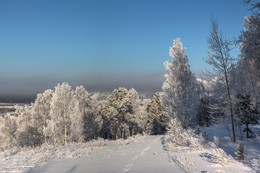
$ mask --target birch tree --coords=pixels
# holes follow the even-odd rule
[[[57,144],[62,144],[66,145],[68,141],[68,137],[70,132],[69,123],[70,125],[70,120],[69,116],[71,105],[70,107],[72,96],[71,87],[70,85],[66,83],[61,83],[63,84],[58,84],[55,88],[55,89],[51,102],[51,107],[50,116],[51,118],[49,122],[48,120],[48,125],[49,127],[47,131],[48,131],[51,138],[52,143]]]

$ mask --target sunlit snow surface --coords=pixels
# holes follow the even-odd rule
[[[244,150],[245,160],[241,161],[244,164],[253,168],[253,172],[260,173],[260,126],[259,124],[251,127],[254,132],[255,136],[255,138],[246,139],[245,134],[242,135],[244,136],[242,140],[238,138],[236,143],[234,143],[230,142],[230,140],[228,132],[226,127],[224,126],[217,125],[208,127],[209,128],[202,129],[207,132],[210,139],[208,139],[212,141],[213,136],[218,136],[220,139],[220,148],[221,148],[227,153],[235,157],[235,152],[236,148],[240,143],[244,144]],[[238,136],[241,134],[237,134]]]
[[[202,171],[206,171],[212,173],[233,173],[231,172],[240,173],[258,172],[251,170],[248,166],[236,161],[226,154],[208,144],[203,145],[200,150],[190,150],[186,148],[182,151],[181,149],[177,152],[166,150],[163,143],[164,136],[138,136],[125,140],[112,141],[98,140],[100,141],[84,144],[71,144],[67,147],[61,146],[44,146],[40,148],[32,149],[12,149],[12,155],[10,155],[10,151],[0,152],[0,172],[16,172],[39,173],[62,173],[71,172],[79,173],[83,172],[94,173],[126,173],[124,172],[135,173],[139,172],[142,173],[180,173],[184,172],[199,173]],[[218,128],[208,129],[209,133],[217,129]],[[218,134],[223,135],[220,131]],[[257,166],[260,164],[256,161]]]
[[[54,173],[75,172],[79,173],[83,172],[96,173],[116,173],[133,172],[152,173],[156,173],[160,172],[169,173],[176,172],[180,173],[184,172],[177,164],[169,162],[168,155],[163,149],[161,142],[162,136],[150,136],[143,139],[121,141],[108,141],[107,146],[94,150],[89,154],[76,159],[68,159],[54,160],[49,162],[43,166],[39,168],[34,168],[29,172],[46,173]]]

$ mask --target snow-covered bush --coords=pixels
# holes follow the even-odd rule
[[[213,141],[217,148],[221,147],[220,146],[220,141],[219,137],[215,136],[213,137]]]
[[[194,150],[192,149],[200,150],[201,148],[201,146],[199,138],[193,137],[192,133],[193,132],[186,129],[182,128],[181,123],[176,119],[171,119],[168,126],[168,131],[165,137],[164,142],[165,143],[164,146],[165,146],[167,150],[172,150],[176,151],[181,150]]]
[[[23,147],[28,146],[32,147],[39,146],[44,142],[44,139],[43,134],[38,132],[36,127],[29,127],[23,131],[19,132],[15,135],[17,135],[17,145]]]
[[[202,134],[202,136],[204,140],[205,143],[207,143],[209,139],[208,134],[204,131]]]
[[[3,117],[0,117],[0,149],[5,149],[10,147],[14,145],[16,141],[15,134],[17,130],[17,122],[16,117],[12,116],[9,114],[8,114]]]
[[[203,159],[208,161],[209,162],[222,165],[227,165],[231,163],[235,163],[234,162],[233,158],[229,155],[226,154],[224,150],[219,148],[216,148],[212,150],[213,151],[208,153],[208,152],[200,154],[200,157]]]

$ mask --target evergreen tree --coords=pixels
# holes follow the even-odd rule
[[[181,42],[179,39],[175,39],[172,46],[170,49],[169,53],[172,59],[172,62],[165,62],[164,64],[166,68],[167,73],[165,75],[165,80],[162,87],[163,93],[163,106],[165,110],[166,116],[173,118],[177,118],[181,123],[184,128],[187,128],[189,125],[194,124],[198,105],[199,95],[199,91],[196,80],[193,74],[191,73],[188,61],[188,58]]]
[[[106,133],[105,137],[106,136],[113,136],[114,141],[115,140],[119,137],[123,138],[123,137],[131,135],[134,133],[142,132],[144,128],[142,125],[144,120],[145,122],[145,118],[140,114],[139,114],[141,110],[140,106],[140,102],[138,94],[134,89],[130,89],[129,92],[126,88],[120,87],[119,88],[114,90],[106,99],[102,106],[103,107],[102,114],[104,120],[103,129],[104,133]]]
[[[244,160],[244,145],[240,143],[236,149],[235,155],[236,155],[237,160]]]
[[[160,134],[165,132],[166,131],[166,127],[168,122],[168,118],[165,115],[163,110],[162,101],[162,97],[160,92],[156,92],[153,96],[149,105],[148,110],[147,108],[148,115],[150,130],[149,130],[151,134]]]
[[[240,122],[243,125],[245,125],[245,129],[244,130],[246,133],[248,139],[250,136],[250,132],[252,132],[249,126],[250,124],[253,125],[257,124],[259,119],[259,115],[256,110],[251,103],[250,97],[249,95],[237,94],[237,100],[238,100],[235,106],[235,110],[237,115],[239,116]]]
[[[198,124],[201,126],[206,125],[208,127],[211,123],[211,117],[210,113],[209,102],[207,98],[205,97],[204,97],[200,99],[200,103],[197,114]]]

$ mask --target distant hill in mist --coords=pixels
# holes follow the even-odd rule
[[[34,102],[35,98],[36,98],[36,94],[0,94],[0,103],[29,103]]]

